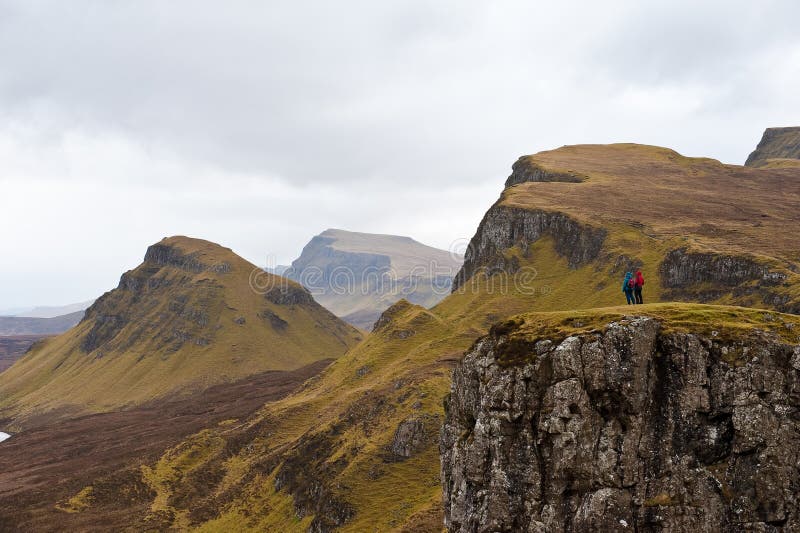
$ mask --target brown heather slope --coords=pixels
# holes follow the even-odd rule
[[[62,335],[46,340],[33,348],[11,368],[0,375],[0,417],[14,420],[4,428],[14,432],[24,423],[30,425],[34,418],[61,413],[111,410],[142,403],[172,393],[190,393],[218,383],[234,380],[268,370],[291,370],[319,360],[338,357],[361,338],[359,333],[316,303],[304,289],[291,281],[264,273],[228,249],[204,240],[172,236],[148,248],[143,264],[122,275],[119,286],[101,297],[89,308],[80,324]]]
[[[791,297],[798,289],[788,235],[775,255],[761,255],[744,247],[758,235],[734,231],[735,215],[706,219],[731,231],[714,235],[673,234],[651,214],[645,200],[664,206],[685,203],[687,194],[677,186],[680,166],[701,177],[741,170],[708,160],[692,160],[663,149],[624,145],[605,147],[571,147],[544,154],[559,172],[559,183],[541,182],[554,176],[553,169],[523,171],[479,226],[455,291],[430,311],[402,300],[386,311],[368,337],[295,393],[267,405],[253,416],[199,432],[162,454],[158,461],[142,465],[150,497],[150,512],[177,528],[205,531],[440,531],[442,526],[439,439],[443,405],[450,387],[450,370],[468,347],[494,324],[516,314],[564,310],[542,318],[556,334],[593,326],[602,318],[627,314],[627,306],[587,311],[621,304],[620,278],[626,269],[641,266],[649,280],[644,292],[648,301],[676,299],[752,302],[772,311],[690,304],[649,304],[636,311],[661,317],[678,327],[720,327],[720,331],[783,328],[796,337],[795,319],[773,312],[792,300],[763,300],[768,292]],[[784,210],[796,206],[797,173],[743,169],[741,175],[782,185],[774,200],[781,206],[766,213],[784,220],[783,232],[796,231],[795,215]],[[613,187],[612,179],[655,182],[663,172],[665,186],[632,193],[641,203],[621,218],[608,213],[624,186]],[[114,511],[108,502],[84,498],[90,481],[72,495],[83,506],[75,511],[96,516]],[[719,200],[730,214],[748,206],[738,191]],[[114,490],[122,496],[134,486],[122,484]],[[601,165],[607,173],[597,172],[591,164]],[[581,187],[592,187],[592,193],[579,193]],[[697,166],[716,170],[703,174]],[[731,250],[727,257],[716,249]]]
[[[181,439],[204,428],[230,424],[232,420],[250,415],[265,404],[285,396],[326,367],[331,361],[323,360],[293,371],[271,371],[255,375],[233,383],[217,385],[187,397],[150,402],[130,410],[88,415],[42,426],[12,437],[0,444],[0,532],[91,530],[111,531],[161,529],[159,517],[149,513],[149,502],[153,496],[144,481],[139,464],[156,461],[163,450],[179,443]],[[104,502],[107,506],[103,514],[69,512],[81,508],[82,503],[70,497],[89,483],[93,483],[91,491],[85,494],[85,503]],[[124,499],[115,491],[121,487],[126,487]]]

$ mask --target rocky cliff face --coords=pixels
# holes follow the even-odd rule
[[[737,299],[751,297],[755,305],[773,308],[781,312],[800,313],[800,301],[779,290],[781,286],[788,287],[795,283],[794,279],[797,275],[788,270],[782,270],[746,256],[716,253],[691,252],[684,249],[678,249],[668,252],[658,268],[662,285],[667,291],[663,299],[672,300],[690,300],[702,302],[710,302],[728,294]]]
[[[560,182],[579,183],[587,179],[583,175],[573,172],[558,172],[545,169],[533,162],[529,156],[522,156],[512,166],[512,173],[505,183],[505,187],[527,182]]]
[[[769,128],[765,130],[764,134],[755,151],[750,154],[745,165],[758,167],[768,165],[771,160],[792,159],[796,159],[800,160],[800,127],[785,127],[781,128]]]
[[[718,332],[692,333],[669,332],[657,318],[628,317],[597,331],[570,336],[560,342],[512,339],[506,326],[478,341],[454,372],[451,396],[445,401],[446,417],[441,436],[442,476],[446,525],[450,531],[490,532],[509,531],[549,532],[556,531],[798,531],[800,523],[800,346],[756,330],[749,337],[729,337]]]
[[[458,290],[468,280],[483,268],[490,275],[495,272],[514,273],[518,267],[512,259],[507,259],[504,252],[515,246],[519,246],[524,254],[528,245],[547,235],[553,237],[556,251],[561,255],[567,258],[571,267],[577,267],[598,257],[607,233],[604,229],[583,224],[563,213],[507,207],[495,204],[485,215],[467,249],[463,266],[453,281],[453,291]]]

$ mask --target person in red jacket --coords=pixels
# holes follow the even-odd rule
[[[634,293],[637,304],[643,304],[642,289],[645,282],[641,271],[637,271],[635,276],[635,280]]]

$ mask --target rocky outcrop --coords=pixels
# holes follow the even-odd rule
[[[579,183],[585,181],[586,177],[577,173],[571,172],[559,172],[545,169],[530,160],[530,156],[522,156],[512,166],[512,173],[507,179],[505,183],[505,188],[522,183],[529,182],[562,182]]]
[[[451,394],[445,403],[446,417],[441,436],[442,476],[446,525],[450,531],[488,532],[725,531],[798,531],[800,524],[800,347],[756,330],[747,338],[725,338],[717,333],[670,333],[654,318],[632,317],[609,324],[605,330],[568,337],[560,342],[509,340],[507,328],[496,328],[493,334],[478,341],[454,372]],[[512,365],[504,355],[513,350]]]
[[[223,262],[207,264],[199,260],[199,253],[185,253],[178,247],[162,243],[157,243],[148,247],[144,260],[154,265],[161,266],[173,266],[187,271],[196,273],[206,271],[211,271],[219,273],[225,273],[230,272],[231,267],[229,263]]]
[[[607,234],[606,230],[581,223],[563,213],[503,206],[496,204],[486,213],[466,251],[464,264],[453,281],[453,292],[457,291],[467,281],[482,269],[489,275],[498,272],[515,273],[519,265],[512,259],[507,259],[503,252],[518,245],[525,253],[528,245],[547,235],[553,238],[556,251],[568,260],[571,267],[575,268],[597,258]]]
[[[747,166],[759,167],[768,164],[769,160],[784,159],[800,159],[800,127],[784,127],[780,128],[769,128],[765,130],[764,134],[755,151],[750,154],[745,164]]]
[[[407,459],[417,454],[432,445],[435,446],[436,442],[436,435],[441,423],[441,418],[433,415],[419,415],[417,416],[412,416],[400,422],[395,432],[391,443],[389,449],[394,458],[401,460]]]
[[[787,279],[784,273],[770,271],[769,266],[748,257],[723,254],[709,253],[689,252],[685,249],[677,249],[668,253],[659,268],[662,283],[665,288],[683,288],[694,284],[711,283],[728,286],[734,286],[751,281],[758,281],[767,285],[774,285]]]
[[[313,304],[313,298],[307,290],[299,286],[286,284],[274,287],[265,293],[265,297],[268,301],[277,305],[309,305]]]
[[[710,302],[729,294],[736,298],[756,296],[766,306],[782,312],[795,313],[800,312],[800,302],[777,289],[786,284],[791,273],[782,272],[750,257],[726,254],[699,252],[689,252],[684,248],[669,251],[659,266],[659,270],[662,286],[667,290],[664,295],[665,300],[687,300],[703,302]]]

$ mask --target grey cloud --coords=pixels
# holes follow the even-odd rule
[[[307,238],[328,227],[410,234],[438,247],[471,234],[518,156],[567,144],[633,141],[670,146],[684,153],[742,163],[766,125],[800,124],[800,33],[795,29],[800,7],[795,1],[739,2],[695,1],[527,2],[432,1],[332,2],[194,1],[0,0],[0,227],[16,229],[1,235],[4,248],[16,250],[15,266],[0,265],[0,302],[5,306],[83,301],[110,287],[108,282],[139,260],[145,246],[168,234],[183,233],[220,241],[259,263],[271,251],[284,263],[295,256]],[[80,281],[81,292],[46,278],[55,245],[64,277]]]

